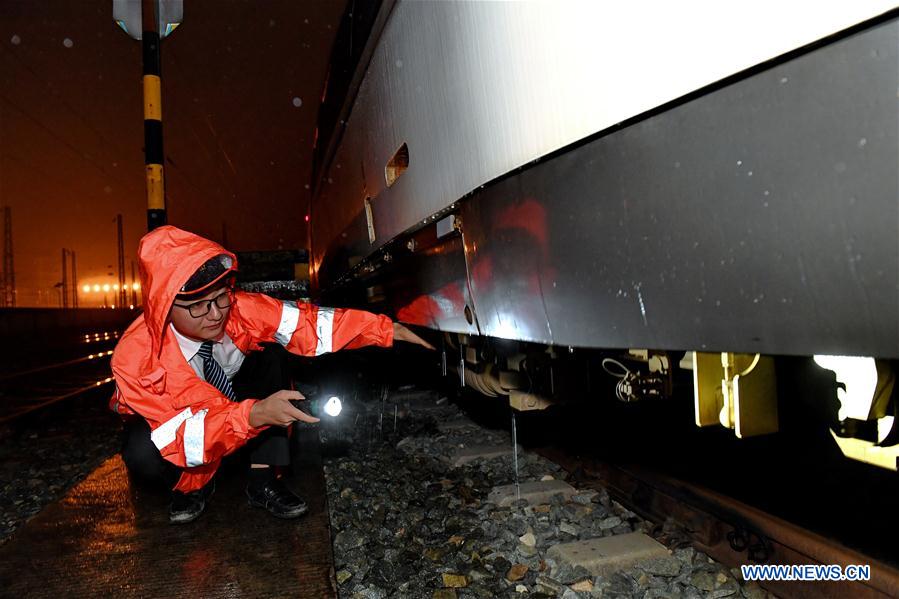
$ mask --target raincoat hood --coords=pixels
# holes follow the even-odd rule
[[[218,244],[194,234],[171,226],[162,226],[145,235],[140,241],[138,252],[140,274],[144,299],[144,317],[152,342],[152,356],[160,356],[166,323],[173,301],[183,285],[207,260],[222,254],[229,256],[233,262],[232,268],[236,269],[237,263],[236,256]]]

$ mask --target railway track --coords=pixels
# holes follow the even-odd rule
[[[749,563],[795,565],[870,565],[871,580],[850,582],[798,581],[773,581],[759,582],[762,586],[779,597],[792,598],[835,598],[846,597],[880,599],[899,596],[899,570],[887,564],[727,496],[689,482],[637,465],[624,465],[577,457],[556,448],[544,447],[537,452],[558,464],[577,478],[579,485],[605,489],[631,510],[652,521],[659,522],[673,521],[677,529],[699,550],[733,568]]]
[[[25,348],[7,362],[7,366],[0,374],[0,423],[9,423],[25,415],[54,404],[77,397],[107,387],[112,384],[109,362],[120,331],[98,331],[83,333],[60,340],[54,346],[37,348]]]

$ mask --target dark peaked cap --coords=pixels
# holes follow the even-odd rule
[[[196,271],[179,290],[179,294],[195,294],[200,292],[206,290],[229,274],[235,272],[234,260],[229,256],[225,254],[221,254],[208,260],[202,265]]]

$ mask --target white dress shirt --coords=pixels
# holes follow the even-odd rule
[[[223,369],[230,381],[239,370],[245,358],[244,354],[238,349],[226,332],[220,341],[213,341],[213,357]],[[201,379],[205,380],[203,372],[203,359],[198,353],[203,342],[191,339],[178,332],[173,324],[169,324],[177,340],[180,348],[186,360]]]

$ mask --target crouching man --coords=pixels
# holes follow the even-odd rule
[[[309,304],[279,301],[264,295],[235,290],[236,257],[216,243],[171,226],[163,226],[144,236],[138,250],[145,311],[129,327],[113,352],[112,367],[117,388],[110,405],[125,421],[123,460],[135,477],[173,488],[169,519],[173,523],[191,522],[201,514],[214,487],[213,477],[223,457],[247,445],[250,464],[246,492],[250,505],[263,508],[280,518],[295,518],[306,512],[306,504],[277,478],[273,466],[286,466],[290,460],[286,427],[297,421],[318,422],[290,402],[304,398],[300,393],[285,388],[287,379],[278,347],[263,349],[260,343],[276,343],[293,354],[310,356],[371,345],[389,347],[398,339],[430,347],[424,340],[391,319],[359,310],[322,308]]]

